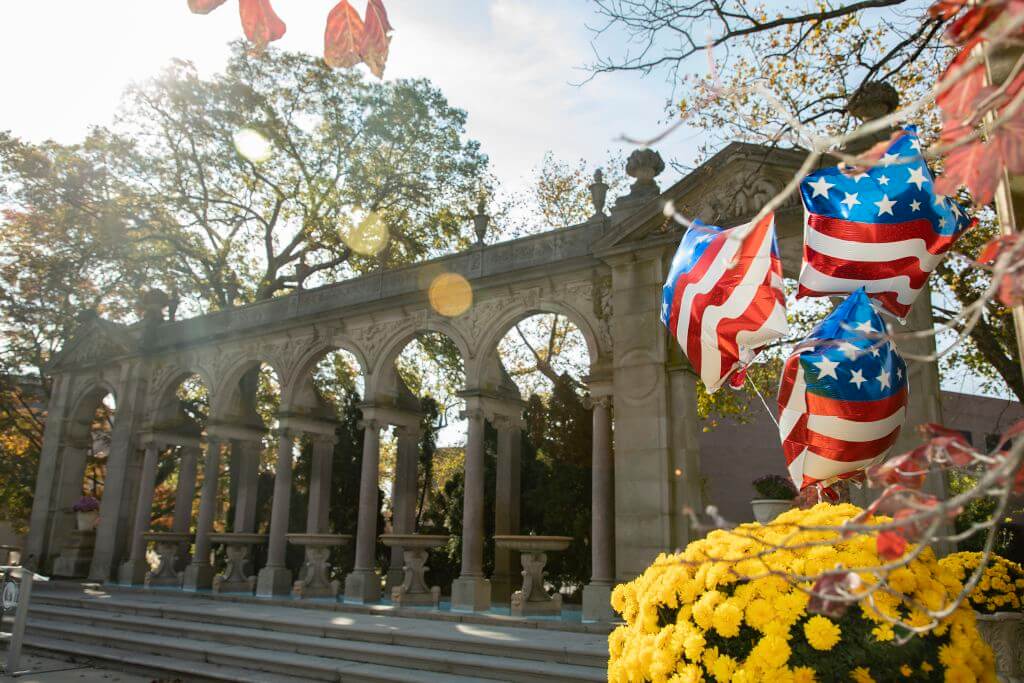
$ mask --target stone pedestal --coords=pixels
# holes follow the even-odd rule
[[[554,536],[533,536],[498,535],[494,537],[496,546],[519,551],[523,570],[523,589],[512,594],[511,607],[511,616],[557,616],[561,614],[562,601],[560,594],[549,595],[545,590],[543,569],[546,564],[547,552],[565,550],[572,541],[572,537]]]
[[[431,605],[437,610],[440,600],[440,590],[438,586],[428,587],[425,580],[426,564],[429,549],[444,546],[450,538],[444,535],[394,534],[386,534],[381,536],[382,543],[389,547],[402,549],[404,562],[402,582],[393,587],[390,594],[392,600],[397,606],[414,605]]]
[[[185,533],[177,533],[149,532],[144,535],[145,540],[154,542],[159,560],[157,566],[149,571],[144,578],[145,587],[162,586],[182,587],[183,573],[175,569],[183,564],[180,556],[182,547],[188,547],[192,539],[191,534]]]
[[[329,562],[330,550],[334,547],[339,547],[350,542],[352,537],[348,535],[322,534],[287,534],[288,543],[303,546],[305,550],[305,561],[298,580],[292,585],[292,596],[298,598],[328,597],[336,598],[342,586],[340,581],[331,579],[331,566]]]
[[[451,597],[451,611],[477,612],[487,611],[491,604],[491,588],[490,581],[483,577],[461,576],[452,582]]]
[[[267,536],[258,534],[236,533],[216,533],[210,535],[210,542],[225,544],[226,564],[223,573],[213,577],[212,582],[213,591],[218,593],[239,592],[252,594],[256,587],[256,577],[253,573],[250,550],[252,546],[267,543]]]
[[[610,603],[612,590],[615,586],[611,583],[600,583],[594,581],[584,586],[582,600],[582,621],[587,622],[604,622],[613,621],[620,618],[612,608]]]
[[[66,545],[62,548],[60,556],[53,563],[52,574],[59,577],[70,577],[74,578],[87,576],[93,556],[96,538],[96,532],[92,529],[86,530],[76,529],[71,532],[71,536]]]
[[[355,569],[346,576],[344,584],[344,598],[346,602],[363,603],[379,602],[381,595],[380,577],[373,569]]]
[[[1017,612],[998,612],[991,614],[976,613],[977,627],[982,638],[992,649],[995,657],[996,673],[1002,681],[1009,683],[1024,683],[1024,651],[1021,646],[1024,645],[1024,614]]]

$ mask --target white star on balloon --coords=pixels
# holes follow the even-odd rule
[[[858,347],[849,342],[843,342],[838,345],[838,349],[843,352],[846,357],[851,360],[856,359],[860,355],[861,351]]]
[[[863,371],[858,369],[859,370],[853,370],[849,382],[856,384],[857,388],[860,389],[862,384],[868,380],[863,376]]]
[[[878,213],[879,217],[883,214],[894,215],[892,210],[897,202],[889,199],[887,195],[883,195],[883,198],[873,204],[879,209]]]
[[[845,193],[845,198],[840,202],[848,207],[848,209],[852,209],[854,205],[858,205],[861,203],[858,199],[858,193]]]
[[[925,177],[923,167],[918,167],[909,169],[909,177],[907,182],[910,184],[915,184],[920,191],[925,183],[929,182],[928,178]]]
[[[824,177],[819,177],[816,181],[807,183],[808,187],[813,188],[813,193],[812,198],[820,196],[828,197],[828,191],[836,185],[828,183]]]
[[[876,379],[880,382],[881,388],[891,388],[890,379],[890,373],[883,369]]]
[[[870,321],[864,321],[853,327],[854,330],[862,332],[866,335],[872,335],[875,331]]]
[[[915,212],[919,211],[921,207],[921,203],[917,200],[912,200],[910,204],[911,212]]]
[[[887,186],[889,182],[889,178],[884,175],[880,175],[877,180],[880,185]]]
[[[835,361],[831,361],[828,357],[823,357],[821,361],[812,364],[819,369],[818,380],[827,377],[831,377],[834,379],[838,379],[836,372],[836,368],[838,368],[839,363]]]

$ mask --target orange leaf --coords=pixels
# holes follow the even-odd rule
[[[899,532],[886,530],[879,533],[876,538],[876,547],[878,555],[889,562],[902,556],[908,544],[907,540]]]
[[[189,9],[194,13],[199,14],[207,14],[218,7],[223,4],[226,0],[188,0]]]
[[[361,18],[347,0],[341,0],[329,13],[326,26],[324,41],[324,60],[331,68],[345,68],[353,66],[361,61],[359,46],[362,40],[364,32],[364,25]]]
[[[974,114],[973,106],[985,85],[984,65],[979,63],[965,73],[960,74],[957,81],[936,97],[936,102],[941,109],[945,119],[959,121],[967,118]],[[976,42],[972,43],[964,47],[949,64],[939,80],[940,86],[948,79],[957,75],[971,59],[971,52]]]
[[[1005,9],[1005,3],[993,3],[989,2],[982,5],[975,6],[952,24],[947,30],[946,34],[949,39],[956,44],[962,44],[972,39],[992,23]]]
[[[958,13],[967,4],[968,0],[939,0],[930,6],[928,11],[930,16],[944,21],[950,19]]]
[[[360,55],[375,76],[382,78],[388,55],[391,38],[389,34],[393,29],[389,22],[386,11],[381,0],[368,0],[366,11],[365,27],[360,48]]]
[[[249,41],[255,45],[258,50],[262,50],[269,43],[279,39],[285,34],[286,26],[273,10],[269,0],[239,0],[239,9],[243,29]]]

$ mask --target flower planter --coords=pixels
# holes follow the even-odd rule
[[[753,499],[751,503],[755,519],[758,522],[764,524],[771,522],[780,514],[794,507],[794,502],[790,500],[764,499]]]
[[[1017,612],[997,612],[992,614],[976,613],[978,630],[984,640],[992,648],[996,662],[996,672],[1003,683],[1024,683],[1024,621],[1024,614]]]
[[[98,518],[98,511],[89,511],[85,512],[79,511],[76,514],[77,529],[80,531],[90,531],[94,529]]]

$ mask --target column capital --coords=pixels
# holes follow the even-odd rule
[[[382,421],[376,418],[366,418],[358,421],[357,426],[359,429],[366,430],[375,430],[379,432],[383,425]]]
[[[489,417],[481,407],[473,407],[472,408],[468,408],[460,413],[460,418],[467,420],[485,420]]]
[[[597,407],[606,408],[610,408],[613,403],[612,395],[595,395],[591,394],[584,397],[583,401],[584,405],[587,409],[592,409]]]
[[[497,413],[491,415],[487,418],[492,424],[495,429],[500,430],[522,429],[524,425],[523,417]]]
[[[395,436],[400,438],[403,437],[414,437],[417,441],[422,438],[425,430],[419,426],[413,427],[409,425],[395,425],[393,429]]]
[[[338,443],[338,438],[337,434],[314,433],[309,435],[314,446],[321,445],[328,445],[333,446]]]

